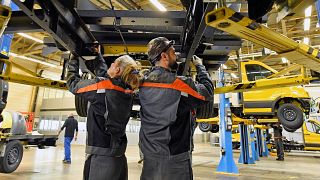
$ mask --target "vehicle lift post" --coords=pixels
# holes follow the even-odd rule
[[[266,134],[264,130],[259,128],[255,128],[256,135],[257,141],[257,150],[258,152],[260,157],[268,157],[268,150],[266,141],[266,137],[267,133]]]
[[[233,158],[232,139],[232,133],[231,135],[232,125],[232,118],[231,120],[232,114],[231,114],[229,98],[226,98],[225,94],[220,94],[219,97],[220,102],[219,105],[219,112],[220,122],[219,120],[220,141],[221,155],[219,164],[217,168],[217,173],[239,174],[238,168],[237,167]],[[218,86],[221,87],[223,86],[224,74],[222,70],[222,68],[220,68],[219,75],[219,81]]]
[[[238,162],[238,163],[247,164],[255,164],[255,163],[252,150],[251,135],[251,130],[247,127],[249,126],[243,123],[241,123],[237,126],[239,126],[240,136],[240,156]]]
[[[257,138],[256,132],[253,125],[251,125],[249,126],[250,130],[251,146],[253,155],[254,161],[259,161],[259,154],[257,144],[257,140],[256,136]]]

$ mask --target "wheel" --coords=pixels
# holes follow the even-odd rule
[[[213,133],[218,133],[219,131],[219,125],[212,125],[212,127],[210,131]]]
[[[238,142],[232,142],[232,149],[239,149],[240,147],[240,143]]]
[[[208,132],[212,130],[212,127],[213,125],[206,122],[200,122],[199,125],[199,129],[204,132]]]
[[[75,96],[75,105],[77,114],[82,117],[87,117],[87,113],[88,101],[84,98],[77,96]],[[89,74],[87,73],[83,73],[81,77],[81,79],[87,79],[89,78]]]
[[[303,123],[303,113],[301,109],[293,104],[285,103],[286,104],[282,104],[278,109],[277,115],[279,120],[282,125],[288,129],[295,130],[293,129],[297,129],[301,127]]]
[[[282,127],[288,132],[294,132],[298,129],[291,129],[285,126]]]
[[[16,170],[21,162],[23,155],[23,147],[19,140],[13,140],[6,144],[5,152],[4,153],[4,157],[0,157],[0,172],[3,173],[10,173]]]

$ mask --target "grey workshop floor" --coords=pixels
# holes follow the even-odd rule
[[[320,179],[320,162],[319,153],[307,156],[301,156],[305,153],[296,153],[300,156],[287,156],[285,162],[277,162],[274,157],[262,158],[253,165],[237,164],[239,169],[240,175],[235,176],[225,175],[214,173],[219,162],[219,148],[210,146],[209,144],[196,144],[195,151],[193,157],[193,163],[194,179],[198,180],[217,179],[225,180],[242,179],[248,180],[253,179]],[[36,180],[40,179],[49,180],[78,180],[82,179],[82,174],[84,159],[84,146],[74,146],[72,148],[72,165],[64,165],[61,161],[63,158],[63,147],[59,146],[55,148],[51,148],[42,150],[33,148],[24,151],[24,157],[20,166],[13,174],[0,174],[0,180]],[[138,146],[128,146],[126,156],[127,154],[129,169],[129,180],[138,180],[141,172],[142,166],[136,162],[139,160]],[[234,153],[236,163],[239,156],[239,152]]]

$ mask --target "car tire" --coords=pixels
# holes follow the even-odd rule
[[[232,149],[239,149],[240,147],[240,143],[238,142],[232,142]]]
[[[303,112],[300,108],[293,104],[286,103],[284,104],[283,104],[278,108],[277,115],[280,123],[285,127],[290,130],[292,130],[300,128],[302,125],[304,120],[303,119]]]
[[[285,126],[282,127],[288,132],[294,132],[298,129],[291,129]]]
[[[200,122],[199,125],[199,129],[203,132],[208,132],[212,130],[212,127],[213,125],[207,122]]]
[[[4,156],[2,157],[0,157],[0,173],[10,173],[16,170],[20,164],[23,156],[23,147],[19,140],[14,140],[9,142],[8,142],[5,149]]]
[[[218,133],[219,131],[219,125],[214,124],[214,126],[213,124],[210,131],[213,133]]]

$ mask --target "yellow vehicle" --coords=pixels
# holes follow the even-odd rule
[[[258,119],[278,119],[287,131],[292,132],[301,127],[303,123],[303,114],[309,115],[310,103],[310,98],[308,92],[301,86],[292,86],[290,87],[285,87],[245,92],[242,93],[242,107],[236,111],[234,110],[235,115],[241,117],[248,117],[253,116]],[[247,61],[245,62],[241,62],[241,74],[242,82],[254,81],[260,79],[267,78],[278,72],[265,64],[261,62],[255,61]]]
[[[238,93],[240,105],[236,106],[232,105],[231,110],[234,116],[241,119],[259,119],[259,124],[268,124],[277,123],[278,121],[273,121],[279,119],[279,121],[287,131],[293,132],[302,126],[304,114],[308,116],[310,107],[310,97],[307,91],[301,86],[284,86],[277,88],[278,87]],[[259,61],[250,60],[240,62],[240,74],[242,83],[250,84],[251,81],[253,85],[255,81],[263,79],[269,79],[279,72]],[[216,122],[206,121],[200,122],[199,126],[202,131],[208,131],[208,124],[216,124]],[[218,109],[216,105],[214,112],[217,117],[218,115]],[[290,79],[291,75],[286,77]]]
[[[42,149],[46,146],[55,146],[58,135],[45,135],[37,133],[38,132],[32,133],[27,133],[25,117],[21,113],[17,112],[3,111],[2,114],[3,120],[0,124],[0,173],[10,173],[16,170],[20,164],[23,156],[23,145],[29,145],[36,146],[40,149]]]
[[[235,149],[239,149],[240,147],[240,131],[239,133],[238,125],[233,125],[232,128],[232,148]]]
[[[320,151],[320,122],[316,120],[307,120],[303,125],[303,129],[302,127],[303,132],[304,148],[304,150],[319,151]]]

